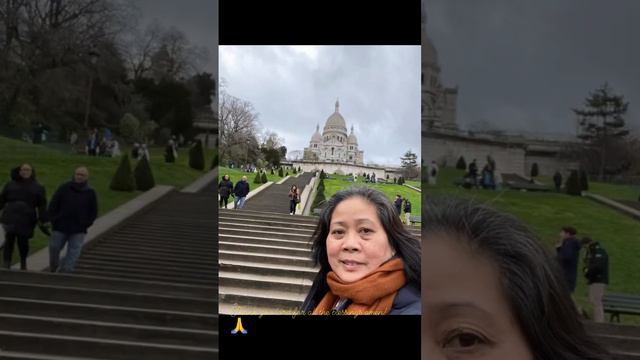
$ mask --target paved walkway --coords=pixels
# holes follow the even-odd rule
[[[245,205],[245,209],[250,210],[266,212],[272,212],[285,214],[289,214],[289,201],[288,194],[292,185],[297,185],[301,194],[312,178],[313,174],[309,172],[305,172],[298,177],[291,177],[281,184],[274,184],[259,193],[247,201]],[[303,209],[296,210],[296,213],[301,214]]]

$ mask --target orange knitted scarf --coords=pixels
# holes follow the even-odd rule
[[[328,293],[324,296],[313,312],[314,315],[329,315],[334,314],[357,315],[382,315],[390,312],[397,291],[405,285],[406,281],[403,261],[399,258],[395,258],[383,264],[377,269],[363,278],[355,282],[349,283],[344,282],[332,271],[327,274],[327,282],[330,289]],[[347,298],[353,302],[342,312],[333,312],[332,310],[336,303],[341,298]]]

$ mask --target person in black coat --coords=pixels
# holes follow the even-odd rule
[[[594,313],[593,320],[596,322],[605,322],[604,316],[603,299],[604,293],[609,282],[609,264],[608,255],[605,249],[597,242],[586,236],[581,242],[586,249],[584,260],[584,275],[587,279],[589,290],[589,299],[593,306]]]
[[[58,188],[51,201],[49,208],[49,214],[53,227],[53,232],[49,242],[50,266],[50,272],[73,272],[76,262],[80,255],[87,230],[93,223],[97,217],[98,207],[96,192],[88,184],[89,173],[86,167],[80,167],[75,170],[72,181],[66,182]],[[68,243],[67,253],[59,267],[60,250]]]
[[[30,164],[26,163],[11,170],[11,181],[6,184],[0,195],[0,210],[4,210],[0,221],[3,225],[6,239],[3,255],[4,268],[10,268],[15,243],[17,242],[20,255],[21,269],[26,271],[26,261],[29,251],[29,245],[28,240],[33,237],[36,224],[46,222],[46,195],[45,188],[36,181],[36,172]]]
[[[228,200],[229,196],[233,194],[233,184],[230,180],[229,175],[224,175],[222,180],[218,186],[218,190],[220,197],[219,203],[219,207],[222,208],[224,203],[224,208],[226,209],[228,204]]]
[[[396,198],[394,201],[394,206],[396,211],[398,215],[401,215],[402,203],[402,198],[400,194],[398,194],[397,193]]]
[[[245,203],[246,197],[250,191],[250,187],[247,181],[247,177],[242,175],[241,181],[237,182],[234,188],[233,192],[235,197],[234,202],[234,208],[239,209],[243,208]]]

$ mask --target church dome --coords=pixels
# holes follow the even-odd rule
[[[322,137],[320,133],[319,132],[319,125],[317,125],[316,130],[312,136],[311,141],[313,143],[321,143],[322,141]]]
[[[351,128],[351,132],[349,136],[348,137],[347,143],[353,145],[357,145],[357,138],[354,133],[353,126]]]
[[[436,49],[433,43],[427,34],[424,31],[422,34],[422,42],[421,51],[422,63],[425,65],[430,65],[438,68],[438,54]]]
[[[336,131],[340,131],[346,133],[347,129],[345,120],[339,112],[339,102],[336,100],[335,111],[327,120],[323,130],[324,132],[332,130]]]

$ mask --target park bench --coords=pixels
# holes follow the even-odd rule
[[[636,315],[640,315],[640,295],[636,295],[617,293],[608,293],[604,295],[603,299],[604,313],[611,313],[610,321],[613,322],[614,318],[620,323],[620,314]]]

